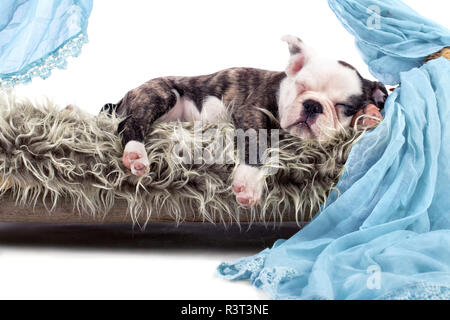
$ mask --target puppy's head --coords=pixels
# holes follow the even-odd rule
[[[288,77],[283,82],[280,91],[280,108],[279,112],[281,128],[293,134],[305,138],[323,141],[334,135],[336,131],[348,129],[352,122],[353,117],[361,110],[369,104],[373,104],[382,109],[388,95],[387,91],[383,84],[364,79],[354,67],[347,63],[323,58],[318,55],[298,38],[291,36],[286,36],[282,39],[288,43],[291,56],[286,72]]]

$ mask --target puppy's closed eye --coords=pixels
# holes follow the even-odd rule
[[[343,103],[339,103],[335,104],[335,108],[339,108],[343,109],[343,112],[345,116],[350,117],[356,114],[359,110],[363,108],[365,106],[361,105],[362,106],[341,102]]]
[[[343,107],[350,108],[355,108],[351,105],[346,103],[339,103],[335,104],[335,107],[341,107],[339,106]]]

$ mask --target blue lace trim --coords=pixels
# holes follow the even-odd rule
[[[233,281],[246,280],[250,280],[251,284],[257,288],[263,290],[273,299],[279,298],[277,294],[279,285],[286,281],[288,281],[298,275],[294,268],[280,267],[268,268],[264,266],[268,251],[267,249],[256,256],[248,258],[245,258],[233,263],[222,263],[217,269],[219,276],[225,279]]]
[[[31,82],[33,78],[39,77],[43,79],[47,79],[50,76],[53,69],[65,69],[67,66],[67,59],[73,57],[77,57],[80,55],[83,45],[88,42],[88,37],[86,31],[82,31],[77,35],[69,39],[59,47],[44,57],[32,63],[24,69],[18,72],[0,75],[0,88],[12,87],[21,84],[25,84]]]
[[[419,282],[393,291],[385,295],[380,298],[382,300],[450,300],[450,287],[443,285],[434,283],[426,282]]]
[[[232,281],[249,280],[253,286],[264,291],[273,299],[277,299],[294,300],[299,298],[295,296],[285,296],[280,297],[278,288],[281,284],[294,278],[298,275],[295,269],[286,267],[276,267],[268,268],[264,266],[268,252],[266,250],[255,256],[241,259],[233,263],[222,263],[217,270],[220,277]],[[392,291],[378,298],[377,300],[450,300],[450,287],[445,285],[429,282],[422,281],[411,284]],[[308,300],[326,300],[330,298],[316,295],[307,297]]]
[[[241,259],[236,262],[230,263],[223,263],[218,266],[217,271],[222,278],[233,281],[246,280],[252,278],[256,275],[263,269],[267,253],[263,251],[255,257],[245,258]]]

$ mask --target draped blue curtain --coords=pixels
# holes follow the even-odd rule
[[[67,58],[79,55],[82,46],[87,40],[86,30],[93,3],[92,0],[0,0],[0,86],[6,87],[28,82],[34,77],[48,78],[53,68],[65,68]]]
[[[356,45],[373,75],[385,84],[395,85],[400,82],[400,73],[422,66],[424,57],[438,51],[450,43],[450,34],[449,30],[433,21],[422,16],[413,10],[401,1],[397,0],[373,0],[351,1],[329,0],[329,5],[343,25],[356,39]]]
[[[291,239],[278,241],[272,249],[268,249],[255,256],[219,265],[218,272],[222,277],[232,280],[250,280],[253,285],[264,290],[274,299],[450,299],[450,61],[443,58],[423,64],[424,57],[450,45],[450,31],[419,15],[399,0],[329,0],[330,6],[344,26],[355,36],[357,45],[374,76],[386,83],[401,83],[400,87],[389,97],[385,107],[385,119],[378,128],[366,134],[352,150],[343,176],[337,186],[341,196],[334,193],[316,218]]]

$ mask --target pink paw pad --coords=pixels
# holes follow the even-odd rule
[[[234,176],[233,180],[232,189],[236,197],[236,201],[241,205],[247,207],[251,207],[259,203],[260,199],[261,199],[264,182],[262,178],[261,171],[257,168],[252,167],[245,165],[240,165],[237,169]]]
[[[146,175],[149,171],[149,162],[147,156],[145,152],[145,145],[132,141],[126,148],[123,155],[123,163],[126,168],[131,169],[132,174],[138,176],[142,176]],[[142,149],[142,152],[134,151],[129,149],[138,149]]]

